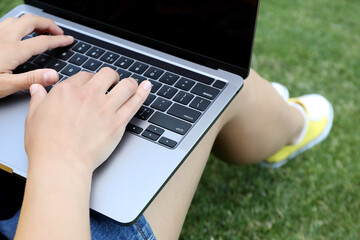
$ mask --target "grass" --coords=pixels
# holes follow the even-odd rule
[[[360,5],[359,0],[263,0],[261,4],[252,65],[262,76],[272,81],[277,81],[289,87],[292,96],[316,92],[324,95],[334,104],[335,116],[333,129],[327,141],[298,157],[282,168],[277,170],[263,169],[258,166],[244,167],[229,166],[211,156],[192,204],[181,235],[181,239],[300,239],[360,239],[360,224],[358,213],[360,206],[360,167],[358,147],[360,143],[360,109],[357,105],[360,101],[360,56],[360,16],[358,12]],[[2,15],[21,1],[17,0],[0,0],[0,14]]]

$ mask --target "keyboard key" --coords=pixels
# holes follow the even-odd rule
[[[112,64],[121,56],[119,55],[114,53],[108,52],[107,52],[99,59],[102,61],[106,62],[110,64]]]
[[[40,55],[34,55],[36,56],[32,56],[28,61],[29,62],[31,62],[38,56]]]
[[[215,87],[219,89],[223,89],[225,87],[226,83],[227,82],[225,82],[218,80],[212,85]]]
[[[53,87],[53,85],[52,85],[45,87],[45,89],[47,92],[51,92],[50,91]]]
[[[182,92],[180,92],[175,96],[173,100],[184,105],[190,104],[189,103],[194,97],[194,95],[181,91]]]
[[[165,137],[161,137],[159,141],[159,143],[160,143],[171,148],[174,148],[176,146],[177,142]]]
[[[70,64],[62,70],[61,73],[66,75],[68,76],[72,76],[79,72],[81,69],[81,68]]]
[[[31,71],[35,69],[36,69],[36,65],[33,64],[28,62],[25,62],[25,63],[18,66],[14,71],[15,74],[25,73],[26,72]]]
[[[45,54],[42,54],[38,56],[33,62],[41,66],[44,66],[48,64],[52,59],[52,57]]]
[[[195,85],[195,87],[190,91],[193,93],[198,95],[212,100],[219,94],[220,90],[217,89],[200,83],[199,83]]]
[[[160,112],[155,112],[151,118],[150,117],[149,122],[169,130],[179,134],[184,135],[189,130],[192,125],[191,124]]]
[[[154,111],[154,110],[147,107],[142,106],[136,114],[135,117],[136,117],[143,120],[147,120],[151,115]]]
[[[102,63],[99,61],[91,58],[87,60],[83,66],[85,68],[92,71],[96,71],[100,66]]]
[[[169,108],[172,103],[172,102],[163,98],[159,97],[160,98],[157,98],[151,106],[151,107],[164,112],[165,111]]]
[[[97,47],[92,47],[86,54],[86,55],[97,59],[98,58],[103,54],[104,54],[105,50],[101,49]]]
[[[211,102],[208,100],[204,99],[200,97],[197,97],[191,102],[190,107],[197,109],[201,111],[203,111],[209,106]]]
[[[135,61],[129,58],[123,57],[121,57],[116,63],[115,61],[115,65],[124,69],[126,69]]]
[[[149,125],[147,129],[146,130],[153,133],[160,135],[162,135],[165,131],[165,130],[153,125]]]
[[[209,85],[211,85],[215,80],[215,79],[205,76],[199,75],[201,76],[199,76],[195,78],[194,79],[199,82]]]
[[[85,53],[89,48],[90,50],[91,45],[83,42],[79,42],[71,49],[73,50],[80,53]]]
[[[114,70],[115,71],[118,69],[114,66],[106,63],[104,63],[101,67],[100,69],[106,67],[108,67]]]
[[[158,92],[156,91],[163,85],[160,83],[152,80],[148,80],[152,83],[152,87],[151,92],[152,93]]]
[[[182,119],[190,122],[193,123],[200,117],[201,114],[202,113],[184,106],[176,103],[174,104],[173,104],[167,113],[168,113],[174,116],[178,117]]]
[[[158,80],[161,82],[165,83],[169,85],[173,85],[179,78],[180,77],[176,75],[168,72],[167,72]]]
[[[144,76],[145,76],[152,79],[157,80],[164,72],[164,71],[154,67],[150,67],[144,74]]]
[[[145,130],[142,135],[143,136],[152,140],[155,141],[160,137],[159,135]]]
[[[146,78],[142,76],[135,74],[131,75],[131,77],[135,79],[138,83],[139,85],[142,81],[146,80]]]
[[[149,94],[149,95],[144,103],[144,105],[148,106],[153,102],[156,97],[155,95],[151,94]]]
[[[63,50],[65,51],[60,51],[56,54],[54,55],[59,58],[60,58],[60,59],[65,61],[69,59],[72,55],[75,55],[73,54],[75,53],[70,50]]]
[[[168,99],[171,99],[178,91],[177,89],[167,86],[164,85],[159,91],[157,94]]]
[[[69,59],[69,62],[74,64],[78,66],[80,66],[89,58],[80,54],[77,53]]]
[[[149,66],[145,64],[139,62],[135,62],[130,68],[129,70],[133,72],[138,74],[142,74]]]
[[[144,130],[140,127],[136,126],[132,124],[128,124],[126,127],[127,130],[137,134],[139,134]]]
[[[45,54],[52,56],[54,56],[58,51],[58,49],[50,49],[44,52],[47,53]]]
[[[186,91],[189,91],[191,88],[195,83],[196,82],[189,79],[185,78],[182,77],[176,84],[175,87],[181,88],[182,89]]]
[[[127,71],[122,69],[118,69],[117,72],[119,75],[121,80],[122,79],[127,78],[131,76],[131,73]]]
[[[60,71],[67,65],[67,63],[58,59],[54,59],[46,66],[49,68],[51,68],[59,72]]]

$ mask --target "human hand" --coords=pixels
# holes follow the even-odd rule
[[[45,18],[26,14],[19,18],[8,18],[0,23],[0,98],[7,96],[15,92],[28,89],[32,84],[37,83],[46,86],[56,83],[59,79],[58,73],[54,70],[48,69],[40,69],[20,74],[13,74],[12,71],[25,62],[33,56],[41,53],[47,50],[66,46],[74,42],[73,37],[63,35],[63,30],[58,27],[52,20]],[[35,31],[40,34],[45,33],[51,34],[51,36],[43,35],[28,39],[22,41],[22,38]]]
[[[151,89],[151,83],[147,81],[142,82],[139,87],[136,81],[130,78],[119,81],[119,75],[110,68],[103,68],[95,75],[86,72],[82,72],[56,85],[48,95],[41,85],[35,84],[30,87],[31,98],[29,110],[25,125],[25,147],[29,161],[29,168],[43,165],[63,163],[69,165],[73,168],[80,168],[92,173],[113,151],[121,139],[127,124],[135,114],[146,99]],[[113,84],[116,84],[108,94],[105,93]]]

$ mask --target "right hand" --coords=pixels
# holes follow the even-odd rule
[[[35,84],[30,87],[31,99],[25,126],[25,146],[29,161],[29,168],[52,164],[56,165],[60,162],[72,166],[80,166],[91,172],[107,159],[121,139],[126,126],[146,99],[151,89],[151,83],[147,81],[142,82],[139,86],[135,80],[130,78],[119,81],[119,75],[110,68],[103,68],[95,75],[86,72],[82,72],[54,86],[48,95],[43,86]],[[116,84],[108,94],[105,93],[113,84]]]

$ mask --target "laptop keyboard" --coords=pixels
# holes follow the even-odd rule
[[[141,54],[102,41],[64,28],[64,33],[75,37],[75,41],[71,46],[49,50],[42,54],[33,57],[28,61],[17,68],[13,73],[21,73],[45,67],[55,69],[59,74],[59,83],[81,71],[96,73],[103,67],[109,67],[115,70],[120,76],[120,80],[132,76],[139,84],[146,79],[152,83],[151,93],[142,106],[128,125],[126,130],[134,134],[169,148],[175,148],[192,127],[204,113],[226,85],[225,82],[201,75]],[[23,38],[26,39],[37,36],[37,33],[33,33]],[[49,92],[53,86],[46,87]]]

